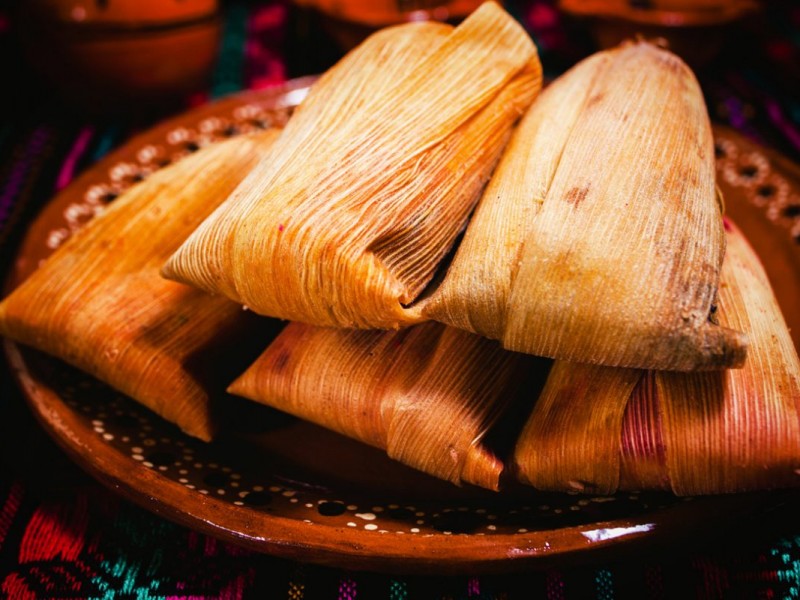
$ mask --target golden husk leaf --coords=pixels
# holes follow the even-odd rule
[[[766,275],[755,253],[742,235],[733,229],[728,238],[728,254],[720,291],[720,323],[748,332],[752,345],[744,368],[716,373],[678,375],[671,373],[656,373],[656,396],[662,418],[667,470],[672,490],[677,494],[685,495],[791,486],[800,482],[800,361]]]
[[[118,389],[198,438],[209,440],[214,430],[209,402],[209,381],[225,377],[218,355],[232,352],[232,346],[241,346],[242,333],[264,331],[261,318],[246,314],[241,307],[222,297],[211,297],[193,288],[161,278],[159,268],[191,232],[244,177],[273,142],[277,133],[269,131],[212,145],[161,170],[125,192],[99,216],[78,231],[0,305],[0,333],[58,357]],[[222,392],[227,380],[216,384]]]
[[[590,491],[608,493],[620,489],[668,489],[681,496],[797,486],[800,481],[800,361],[762,266],[740,232],[729,224],[727,256],[722,271],[718,312],[720,324],[748,332],[751,343],[747,360],[741,369],[695,373],[627,370],[557,362],[519,440],[514,458],[521,480],[541,489]]]
[[[619,446],[625,405],[642,374],[640,370],[603,367],[595,365],[579,365],[557,360],[551,370],[544,388],[536,403],[518,442],[514,459],[520,478],[523,482],[542,490],[575,491],[602,494],[614,493],[619,486],[620,468]]]
[[[228,296],[261,314],[319,325],[364,328],[393,328],[422,320],[418,310],[407,307],[422,292],[463,227],[508,138],[511,128],[541,87],[541,68],[534,44],[517,22],[494,3],[488,2],[457,27],[431,23],[401,25],[375,33],[321,78],[298,110],[273,149],[227,201],[193,234],[164,267],[165,276]]]
[[[503,465],[482,443],[483,436],[508,403],[515,380],[515,366],[527,357],[502,350],[496,342],[435,323],[429,323],[396,331],[368,331],[321,328],[292,322],[245,373],[229,387],[229,392],[255,400],[387,451],[390,457],[434,476],[459,484],[463,482],[497,490]]]
[[[708,316],[716,296],[725,245],[720,206],[716,198],[713,141],[701,90],[690,70],[675,55],[643,41],[596,54],[575,67],[548,87],[523,118],[486,190],[444,281],[422,308],[425,316],[499,340],[508,349],[571,361],[616,366],[686,371],[742,365],[746,352],[746,335],[708,322]]]

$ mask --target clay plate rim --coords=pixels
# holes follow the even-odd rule
[[[159,516],[189,528],[255,551],[297,561],[306,561],[334,567],[385,572],[432,574],[504,573],[627,556],[648,548],[657,547],[713,531],[724,522],[732,521],[787,502],[791,492],[760,494],[755,493],[697,498],[636,517],[520,534],[485,536],[457,535],[403,536],[309,523],[254,511],[200,494],[145,468],[140,468],[136,463],[104,443],[62,401],[57,392],[31,377],[19,346],[5,339],[4,348],[14,373],[39,423],[76,464],[112,491]]]
[[[791,501],[795,493],[757,493],[697,498],[644,514],[590,524],[519,533],[486,536],[468,535],[396,535],[300,521],[229,504],[189,489],[149,469],[138,467],[134,461],[103,442],[64,402],[58,392],[32,376],[20,347],[6,339],[3,348],[26,398],[40,424],[79,466],[113,491],[156,514],[190,528],[248,548],[284,558],[346,568],[408,573],[456,574],[518,571],[527,568],[544,568],[559,564],[596,560],[697,536],[745,516]],[[30,226],[6,290],[35,268],[33,257],[41,253],[43,235],[50,229],[55,206],[63,207],[82,197],[85,189],[102,178],[112,165],[132,159],[136,149],[163,139],[167,131],[230,111],[235,107],[254,102],[266,107],[281,107],[295,102],[314,78],[303,78],[274,89],[243,93],[180,115],[137,136],[93,166],[56,196]],[[795,251],[790,253],[795,275],[800,271],[800,262]]]

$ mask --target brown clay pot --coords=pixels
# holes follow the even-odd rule
[[[482,0],[295,0],[295,5],[315,11],[321,15],[323,25],[342,50],[348,50],[357,45],[373,32],[380,28],[409,21],[430,20],[455,23],[462,20],[482,4]]]
[[[558,6],[564,13],[586,21],[597,44],[602,48],[614,47],[624,40],[639,37],[650,39],[662,38],[669,49],[680,56],[693,68],[705,66],[721,52],[726,41],[742,19],[758,11],[760,5],[754,0],[559,0]]]
[[[21,3],[17,21],[25,54],[33,69],[55,85],[66,101],[93,112],[114,113],[169,101],[201,89],[208,79],[217,55],[221,27],[217,0],[31,0]]]

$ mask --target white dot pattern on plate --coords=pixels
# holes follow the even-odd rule
[[[81,202],[70,204],[63,212],[64,226],[49,232],[45,242],[48,249],[55,250],[67,240],[71,235],[104,210],[104,207],[132,185],[143,180],[154,172],[214,142],[237,135],[285,125],[294,108],[289,106],[267,108],[255,103],[234,107],[230,115],[205,118],[194,126],[179,126],[168,132],[162,144],[147,143],[135,152],[136,162],[122,161],[110,166],[106,181],[94,183],[88,187]]]
[[[745,195],[753,205],[763,209],[768,219],[789,231],[790,235],[795,242],[800,244],[800,196],[782,174],[773,169],[767,156],[757,150],[744,150],[732,140],[718,135],[715,141],[715,151],[718,176],[728,184],[746,191]]]
[[[492,495],[493,502],[472,505],[461,502],[451,506],[433,499],[412,504],[363,498],[353,492],[317,488],[282,479],[279,475],[240,467],[233,458],[228,463],[215,454],[215,447],[190,438],[146,409],[86,375],[54,360],[55,366],[51,375],[67,404],[80,415],[94,435],[138,463],[137,467],[150,469],[194,492],[240,508],[266,512],[312,523],[354,528],[377,534],[448,535],[474,534],[496,535],[523,534],[553,527],[584,524],[644,513],[649,507],[660,508],[683,501],[667,494],[623,494],[591,497],[563,494],[535,494],[533,502],[510,501],[502,495]]]
[[[508,501],[501,494],[491,503],[449,506],[432,498],[412,506],[397,502],[380,503],[350,491],[319,489],[270,474],[240,468],[233,459],[227,464],[215,455],[214,448],[186,436],[139,405],[81,373],[58,363],[53,376],[64,379],[58,386],[68,404],[85,419],[87,427],[104,442],[132,459],[135,468],[148,468],[186,488],[248,510],[264,511],[313,523],[323,523],[381,533],[441,535],[477,534],[481,535],[524,534],[539,530],[631,516],[692,499],[679,499],[667,494],[624,494],[590,497],[556,494],[535,494],[527,506]],[[232,107],[228,114],[204,118],[193,124],[169,130],[162,142],[144,144],[135,154],[135,162],[122,161],[109,167],[106,180],[90,184],[81,201],[64,209],[63,226],[49,232],[44,243],[52,250],[59,246],[129,186],[203,146],[228,137],[286,123],[291,113],[291,107],[266,108],[254,102]],[[767,156],[757,151],[741,150],[736,142],[721,135],[716,140],[717,171],[727,184],[748,190],[749,201],[764,209],[769,219],[787,229],[794,240],[800,243],[800,198],[781,174],[772,169]]]

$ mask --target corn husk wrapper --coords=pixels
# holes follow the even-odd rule
[[[393,328],[421,320],[418,310],[406,306],[420,295],[462,228],[507,141],[510,129],[541,87],[541,69],[534,45],[519,24],[494,3],[486,3],[455,29],[440,23],[407,24],[377,32],[322,77],[295,114],[271,152],[213,216],[198,229],[164,267],[165,276],[235,299],[258,313],[317,325],[365,328]]]
[[[492,425],[528,404],[533,408],[513,455],[514,468],[521,480],[543,490],[613,493],[618,490],[665,489],[682,495],[720,493],[797,485],[800,462],[800,363],[761,265],[739,232],[731,227],[728,255],[723,270],[718,313],[721,325],[740,328],[752,335],[752,351],[743,369],[685,374],[559,362],[532,363],[533,357],[506,351],[484,337],[432,323],[392,332],[325,329],[294,323],[289,325],[260,358],[229,390],[381,448],[402,462],[449,481],[474,483],[495,490],[502,466],[488,438],[498,439]],[[542,390],[529,373],[537,369],[547,379]]]
[[[443,283],[424,306],[424,315],[499,340],[508,349],[582,363],[682,371],[739,366],[746,355],[746,336],[708,321],[716,297],[725,245],[720,206],[716,193],[712,134],[700,88],[690,70],[676,56],[643,41],[591,56],[548,87],[522,120],[486,190]]]
[[[729,225],[728,251],[721,278],[719,323],[748,332],[751,342],[747,360],[742,369],[697,373],[677,373],[606,368],[557,362],[518,442],[515,457],[521,480],[538,488],[550,490],[581,490],[597,493],[611,493],[618,489],[668,489],[679,495],[711,494],[796,486],[800,483],[800,361],[762,266],[740,232]]]
[[[234,188],[275,140],[275,130],[218,143],[167,167],[125,192],[104,212],[60,247],[40,268],[0,304],[0,333],[56,356],[120,390],[194,436],[208,441],[214,432],[208,392],[214,388],[214,376],[225,377],[218,355],[232,353],[232,346],[242,346],[242,333],[262,331],[261,318],[246,314],[241,307],[222,297],[211,297],[191,287],[163,279],[159,273],[163,262],[202,220]],[[229,380],[215,384],[221,392]]]
[[[245,373],[229,387],[229,392],[255,400],[387,451],[390,457],[422,471],[457,484],[468,483],[497,490],[503,463],[481,443],[488,430],[511,400],[515,382],[514,369],[530,358],[502,350],[496,342],[434,323],[388,332],[320,328],[292,322]]]

